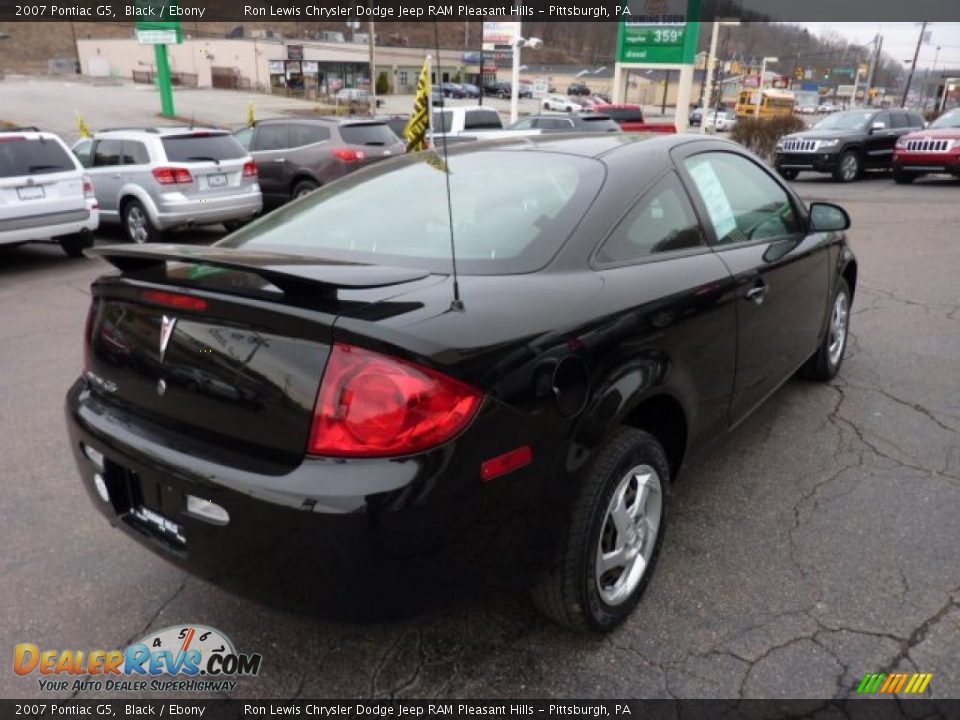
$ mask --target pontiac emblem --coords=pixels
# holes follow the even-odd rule
[[[165,315],[162,318],[160,338],[160,360],[163,362],[166,351],[174,330],[177,320],[175,317],[169,317]]]

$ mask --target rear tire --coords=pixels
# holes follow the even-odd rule
[[[130,243],[141,244],[163,241],[163,233],[154,225],[142,203],[134,198],[124,202],[122,209],[122,225],[125,236]]]
[[[842,364],[847,344],[850,312],[852,300],[850,289],[845,279],[841,277],[831,305],[831,312],[827,331],[820,346],[801,368],[800,375],[805,378],[822,382],[827,382],[836,376]]]
[[[583,474],[579,493],[571,507],[570,520],[553,565],[532,590],[533,601],[543,613],[556,622],[572,629],[605,632],[612,630],[625,620],[634,609],[654,572],[664,533],[669,491],[669,466],[661,444],[649,433],[625,427],[612,437]],[[597,569],[604,559],[609,567]]]
[[[319,185],[315,182],[311,180],[301,180],[294,186],[292,196],[293,199],[298,199],[307,195],[318,189]]]
[[[92,247],[94,243],[92,233],[79,233],[74,235],[65,236],[58,239],[61,248],[68,257],[75,258],[83,257],[83,251],[87,248]]]

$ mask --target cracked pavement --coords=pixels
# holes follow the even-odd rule
[[[16,642],[31,641],[47,648],[116,648],[147,631],[193,621],[224,630],[241,651],[264,654],[262,674],[241,682],[238,697],[488,698],[525,697],[829,698],[850,696],[865,673],[897,670],[935,673],[927,695],[960,698],[960,562],[960,281],[960,183],[946,179],[925,179],[905,188],[879,176],[849,186],[803,177],[794,185],[805,198],[838,201],[853,217],[852,243],[861,261],[848,356],[840,376],[830,386],[792,380],[731,435],[687,466],[674,488],[672,514],[657,574],[633,617],[617,632],[605,638],[572,635],[541,619],[522,595],[487,592],[401,621],[348,623],[297,615],[228,594],[174,568],[113,530],[91,509],[75,475],[63,432],[62,398],[81,365],[80,335],[87,307],[87,285],[102,267],[92,260],[66,260],[57,249],[37,246],[0,251],[0,467],[3,552],[0,558],[0,649],[8,654]],[[0,697],[40,697],[35,678],[23,679],[0,672]],[[215,234],[197,231],[191,241],[213,240]]]

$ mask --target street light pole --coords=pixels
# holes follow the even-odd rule
[[[911,69],[907,79],[901,103],[901,108],[906,107],[907,98],[915,71],[918,58],[928,22],[924,21],[921,28],[912,62]]]
[[[760,107],[763,101],[763,94],[765,79],[766,66],[768,62],[775,63],[778,61],[778,57],[771,57],[763,56],[761,64],[761,69],[758,86],[758,97],[755,105],[754,116],[758,120],[760,116]]]
[[[711,36],[710,49],[706,60],[705,79],[705,89],[703,93],[703,99],[701,115],[700,133],[706,133],[706,119],[707,111],[711,105],[714,68],[716,61],[716,55],[719,27],[722,25],[735,26],[739,26],[739,21],[726,21],[714,20]]]

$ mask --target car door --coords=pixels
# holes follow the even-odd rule
[[[877,114],[871,121],[867,131],[865,159],[865,166],[874,168],[881,167],[887,167],[891,162],[897,138],[903,133],[893,126],[893,112],[885,111]]]
[[[254,136],[251,154],[258,166],[258,181],[265,200],[270,204],[282,203],[289,199],[291,179],[290,170],[287,166],[287,157],[289,146],[289,123],[269,123],[259,125]]]
[[[681,165],[684,177],[709,224],[709,243],[734,277],[737,315],[737,369],[730,409],[731,422],[738,422],[797,370],[818,346],[826,313],[829,271],[827,247],[822,234],[806,234],[806,212],[802,204],[775,176],[752,157],[725,149],[698,151],[696,147],[683,151]]]
[[[122,182],[121,169],[123,146],[123,140],[106,138],[94,140],[92,151],[92,163],[86,171],[93,185],[95,195],[99,203],[101,217],[114,220],[118,218],[118,211],[119,193]]]

